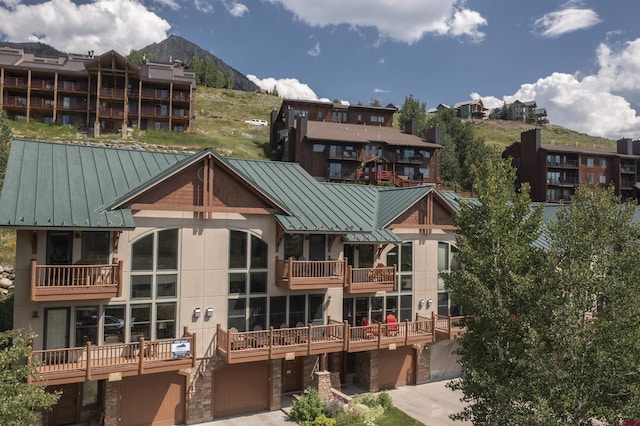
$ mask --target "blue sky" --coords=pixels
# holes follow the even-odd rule
[[[176,33],[211,52],[267,90],[276,86],[280,95],[293,98],[338,100],[366,104],[378,97],[383,105],[390,103],[401,105],[408,94],[427,104],[427,108],[481,97],[486,107],[500,106],[505,102],[534,100],[547,109],[551,123],[589,134],[612,138],[640,138],[640,24],[640,1],[611,0],[525,1],[501,0],[243,0],[82,0],[0,0],[0,38],[9,41],[43,41],[63,51],[82,53],[93,49],[97,54],[113,48],[125,54]]]

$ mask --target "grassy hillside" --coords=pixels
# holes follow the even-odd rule
[[[129,138],[123,140],[118,135],[108,135],[95,139],[79,133],[73,126],[53,126],[37,123],[10,122],[15,137],[67,141],[106,142],[117,144],[141,144],[150,148],[195,151],[209,147],[215,148],[223,155],[240,158],[265,159],[269,158],[269,127],[252,126],[243,121],[254,118],[269,120],[271,110],[280,108],[282,98],[261,93],[209,88],[198,88],[196,93],[195,112],[196,116],[194,132],[179,134],[161,131],[134,132]],[[503,148],[520,139],[520,133],[535,127],[521,122],[498,120],[468,120],[473,126],[474,132],[485,139],[487,144],[496,145]],[[615,141],[592,136],[555,126],[542,127],[542,143],[611,149],[615,149]]]
[[[184,151],[197,151],[204,148],[213,147],[226,156],[257,159],[267,159],[269,154],[269,127],[253,126],[243,122],[253,118],[269,120],[271,110],[280,108],[282,98],[265,94],[222,89],[199,88],[196,94],[195,111],[195,131],[177,134],[163,131],[134,132],[129,138],[123,139],[116,135],[107,135],[96,138],[90,138],[78,132],[76,128],[71,126],[55,126],[39,123],[10,122],[14,137],[20,137],[39,140],[100,142],[127,145],[139,144],[146,147],[157,149],[168,149]]]
[[[529,130],[536,127],[522,122],[501,120],[465,120],[473,125],[474,133],[478,136],[483,137],[487,144],[505,148],[516,141],[520,141],[520,134],[525,131]],[[616,150],[616,143],[612,140],[585,134],[574,131],[558,126],[543,126],[541,134],[543,144],[567,145],[592,148],[598,148],[612,150]]]

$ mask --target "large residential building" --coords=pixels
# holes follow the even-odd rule
[[[461,373],[453,355],[456,311],[440,278],[456,262],[455,231],[450,215],[459,207],[459,196],[427,185],[401,188],[319,182],[294,163],[223,158],[209,148],[191,155],[77,144],[14,139],[11,146],[0,202],[0,227],[17,230],[13,327],[34,331],[33,355],[41,375],[34,380],[62,393],[59,403],[43,416],[43,425],[85,424],[101,418],[104,425],[193,424],[252,411],[280,409],[283,392],[302,391],[311,385],[325,391],[350,382],[370,391],[443,379]],[[384,321],[389,313],[395,313],[398,323]]]
[[[158,63],[148,62],[138,67],[113,50],[99,56],[71,54],[57,57],[39,56],[20,49],[1,47],[0,52],[0,106],[10,119],[62,125],[73,125],[86,130],[90,135],[97,136],[103,133],[121,133],[126,136],[127,129],[185,131],[193,129],[193,103],[195,84],[195,74],[185,68],[182,63]]]
[[[418,137],[415,123],[411,124],[405,133],[393,127],[393,116],[397,111],[396,107],[350,106],[326,102],[291,100],[285,99],[279,111],[272,111],[271,118],[270,145],[275,158],[287,162],[297,162],[316,179],[324,181],[379,183],[390,182],[399,187],[428,184],[437,185],[441,184],[440,154],[441,148],[439,127],[428,130],[427,140]]]
[[[512,159],[513,164],[517,169],[518,183],[528,182],[531,187],[531,196],[533,201],[559,202],[569,201],[578,186],[583,185],[593,187],[600,186],[605,187],[613,185],[616,193],[624,200],[638,199],[640,168],[640,141],[624,139],[618,141],[616,151],[541,143],[541,130],[537,128],[521,133],[521,142],[512,143],[503,153],[503,157]]]

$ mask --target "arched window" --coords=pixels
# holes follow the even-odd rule
[[[178,283],[179,229],[169,229],[154,232],[139,239],[132,244],[130,291],[130,320],[129,324],[130,340],[135,341],[142,337],[146,339],[176,338],[176,330]]]

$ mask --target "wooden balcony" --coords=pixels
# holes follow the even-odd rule
[[[465,318],[464,316],[454,316],[456,317],[448,316],[434,315],[434,327],[437,340],[445,339],[450,340],[456,336],[464,332],[466,329],[464,322]]]
[[[66,348],[32,351],[32,360],[37,366],[39,377],[32,378],[30,382],[49,385],[83,382],[87,380],[97,380],[118,378],[145,374],[174,371],[195,366],[196,359],[195,346],[195,335],[191,335],[178,339],[168,339],[153,341],[146,341],[141,338],[139,342],[104,345],[93,345],[89,342],[85,347]]]
[[[367,293],[374,293],[380,291],[394,291],[396,287],[396,270],[395,266],[388,266],[372,268],[353,268],[349,266],[349,272],[347,275],[349,279],[344,288],[344,292],[349,295]]]
[[[309,325],[305,327],[275,329],[271,327],[267,330],[247,332],[225,331],[218,324],[216,345],[218,354],[229,364],[275,359],[290,359],[301,356],[341,352],[358,352],[370,350],[395,348],[401,346],[430,343],[435,341],[436,337],[435,329],[436,317],[429,318],[416,316],[416,321],[407,321],[394,324],[375,324],[368,326],[351,326],[346,322],[342,323],[330,320],[328,325]]]
[[[292,258],[285,260],[281,260],[276,257],[276,285],[282,288],[290,290],[307,290],[333,288],[339,288],[344,287],[347,282],[347,273],[348,265],[346,259],[340,260],[317,261],[295,260]]]
[[[82,300],[105,299],[121,296],[122,290],[122,260],[115,264],[83,265],[37,265],[35,261],[31,261],[31,300],[35,302],[50,301]]]

